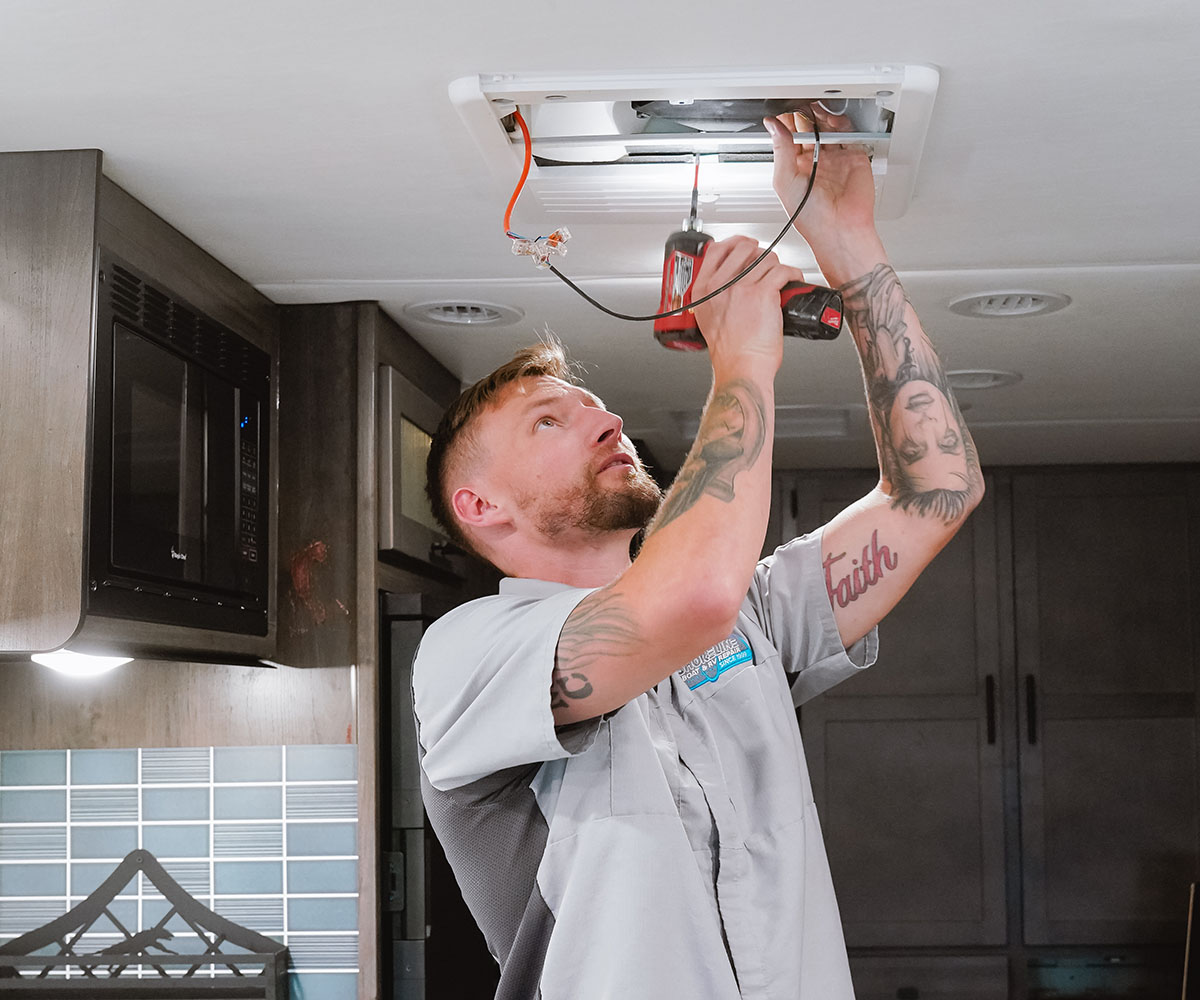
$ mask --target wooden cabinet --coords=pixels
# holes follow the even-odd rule
[[[805,747],[849,946],[1003,945],[1006,935],[1003,768],[999,710],[998,592],[993,503],[989,498],[922,576],[881,630],[881,653],[878,665],[806,705],[800,713]],[[872,488],[873,476],[844,474],[813,477],[796,477],[797,515],[802,531],[823,523]]]
[[[1198,767],[1197,656],[1200,616],[1200,473],[1148,469],[1015,475],[1013,481],[1013,523],[1017,653],[1025,942],[1032,944],[1180,943],[1189,885],[1200,869],[1200,771]]]
[[[883,948],[909,958],[1006,956],[1017,997],[1067,961],[1091,972],[1067,977],[1114,996],[1135,996],[1117,982],[1132,961],[1169,980],[1176,958],[1181,969],[1188,885],[1200,870],[1200,715],[1197,711],[1197,661],[1200,648],[1200,471],[1192,467],[1004,470],[990,475],[986,501],[882,625],[878,665],[802,708],[800,721],[849,946],[863,970],[883,968],[861,962]],[[780,476],[781,532],[812,530],[869,489],[874,477],[832,473]]]

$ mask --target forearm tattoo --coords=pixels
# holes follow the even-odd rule
[[[908,312],[911,306],[892,267],[883,264],[841,287],[846,315],[863,361],[868,403],[876,433],[882,475],[891,487],[892,505],[921,516],[934,516],[949,524],[964,516],[981,492],[982,478],[972,441],[936,353],[918,325],[910,330]]]
[[[581,701],[595,693],[589,677],[596,661],[602,657],[632,653],[642,645],[642,637],[621,593],[603,588],[585,598],[570,615],[560,632],[550,691],[552,710],[567,708],[570,701]]]
[[[705,493],[730,503],[735,497],[734,480],[737,474],[753,465],[761,453],[766,440],[766,407],[761,391],[750,381],[740,379],[717,385],[706,408],[699,433],[688,457],[651,527],[652,532],[666,525],[691,508]]]
[[[849,568],[843,563],[836,565],[846,558],[847,552],[827,556],[823,563],[826,584],[831,603],[842,609],[865,594],[868,588],[881,581],[885,573],[896,569],[899,563],[899,556],[892,553],[887,545],[879,543],[878,531],[874,531],[870,543],[862,549],[861,558],[852,558]],[[842,575],[834,582],[835,570]]]

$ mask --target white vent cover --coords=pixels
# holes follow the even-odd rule
[[[1015,384],[1022,380],[1022,374],[1015,372],[984,369],[965,369],[946,372],[947,382],[955,390],[974,390],[1000,388]]]
[[[514,323],[525,315],[519,308],[483,302],[457,301],[432,301],[413,304],[405,307],[406,314],[420,320],[443,325],[466,326],[504,325]]]
[[[961,315],[985,318],[1015,318],[1045,314],[1062,309],[1070,303],[1070,297],[1056,293],[1020,290],[1012,290],[975,294],[954,300],[948,305],[951,311]]]
[[[762,71],[717,71],[592,75],[496,73],[459,78],[450,85],[450,97],[501,186],[515,184],[524,152],[520,133],[504,121],[518,107],[530,126],[536,158],[520,211],[526,218],[541,208],[542,222],[555,224],[604,215],[604,222],[680,220],[688,213],[694,152],[716,154],[721,169],[701,168],[701,188],[707,196],[702,218],[711,223],[777,221],[781,213],[771,187],[771,141],[760,121],[762,114],[823,100],[829,110],[849,115],[857,131],[842,140],[865,144],[871,150],[879,218],[902,216],[910,201],[939,78],[936,68],[923,65],[877,65]]]

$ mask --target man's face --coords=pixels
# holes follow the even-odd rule
[[[946,489],[960,491],[966,489],[969,484],[966,454],[956,418],[948,399],[938,387],[927,381],[913,380],[901,387],[893,403],[890,415],[889,439],[898,459],[917,490]]]
[[[661,501],[662,492],[643,467],[630,440],[623,435],[621,418],[605,409],[601,401],[585,389],[548,376],[524,378],[506,387],[496,403],[479,417],[479,443],[487,457],[486,476],[490,484],[511,500],[516,511],[535,530],[552,539],[573,531],[593,537],[611,531],[642,528],[651,519]]]

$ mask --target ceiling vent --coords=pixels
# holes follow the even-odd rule
[[[515,184],[524,154],[521,136],[510,115],[519,108],[531,131],[534,159],[522,212],[531,216],[539,205],[545,224],[604,216],[604,222],[678,221],[688,213],[694,154],[707,154],[700,178],[704,220],[710,223],[777,222],[781,212],[772,189],[771,142],[760,120],[766,115],[805,110],[817,102],[850,118],[855,131],[839,136],[839,141],[865,145],[871,153],[879,218],[897,218],[906,211],[912,194],[939,77],[936,69],[921,64],[811,68],[806,70],[589,75],[497,73],[463,77],[450,84],[450,97],[500,185]]]
[[[965,369],[946,372],[947,382],[955,390],[972,390],[1000,388],[1018,383],[1022,379],[1022,375],[1016,372],[980,369]]]
[[[975,294],[954,300],[948,305],[951,311],[960,315],[983,318],[1019,318],[1045,314],[1059,310],[1067,306],[1071,301],[1070,297],[1062,294],[1019,290]]]
[[[497,326],[510,324],[522,318],[524,314],[519,308],[482,302],[466,301],[432,301],[405,306],[405,313],[413,318],[442,325],[463,326]]]
[[[860,405],[836,407],[806,404],[798,405],[781,405],[775,406],[775,435],[776,439],[847,438],[858,429],[854,424],[856,415],[865,415],[865,407]],[[681,439],[691,442],[699,432],[701,411],[684,411],[672,411],[670,415],[679,430]]]

